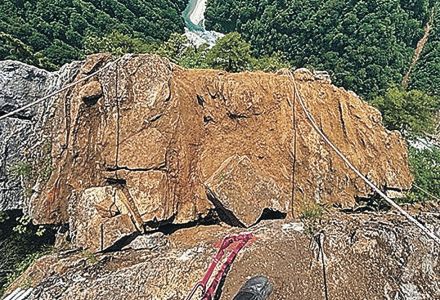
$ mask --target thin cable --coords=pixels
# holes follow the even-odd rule
[[[440,200],[440,198],[436,196],[424,189],[415,184],[413,184],[413,188],[414,187],[419,190],[423,192],[434,199],[438,200],[439,202]]]
[[[116,62],[115,75],[115,88],[116,108],[117,111],[116,116],[116,144],[115,163],[115,167],[116,169],[115,174],[117,179],[119,179],[118,172],[119,160],[119,156],[120,136],[120,105],[118,92],[119,92],[118,88],[119,78],[119,66],[118,62]]]
[[[122,56],[114,61],[109,63],[102,68],[91,74],[85,77],[62,88],[43,97],[24,106],[1,116],[0,117],[0,121],[9,117],[17,113],[27,109],[48,99],[80,83],[89,79],[108,68],[113,64],[116,63],[122,59]]]
[[[292,176],[292,191],[291,202],[290,207],[291,205],[291,211],[290,211],[292,219],[294,216],[295,192],[296,180],[295,175],[296,171],[297,149],[297,130],[296,121],[297,123],[296,114],[296,104],[295,97],[294,97],[292,105],[292,126],[293,134],[292,138],[293,142],[293,149]]]
[[[293,82],[295,98],[298,98],[300,105],[306,116],[309,121],[314,129],[323,139],[337,154],[347,165],[347,166],[376,192],[388,203],[397,210],[410,221],[422,230],[426,235],[432,239],[440,246],[440,238],[418,221],[404,210],[397,204],[387,196],[368,179],[356,168],[350,162],[344,155],[327,137],[321,130],[317,125],[313,117],[306,107],[302,97],[297,87],[296,82],[291,72],[289,76],[292,82]]]

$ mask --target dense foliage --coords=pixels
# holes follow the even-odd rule
[[[218,41],[214,47],[210,48],[206,45],[196,47],[192,45],[186,36],[178,33],[173,33],[168,40],[162,43],[148,43],[141,39],[133,38],[127,35],[117,32],[113,32],[109,34],[101,37],[93,36],[88,37],[85,42],[85,52],[88,54],[102,52],[109,52],[118,55],[126,53],[153,53],[168,58],[175,63],[183,67],[190,68],[209,68],[226,70],[230,72],[251,71],[261,70],[264,71],[275,71],[289,66],[282,55],[278,53],[268,56],[264,56],[257,58],[252,55],[251,45],[244,40],[241,35],[235,32],[226,35]]]
[[[372,104],[376,106],[382,113],[383,117],[383,124],[392,130],[399,130],[408,138],[422,137],[429,133],[433,133],[437,121],[435,118],[435,114],[440,108],[440,99],[429,95],[421,91],[417,90],[404,91],[403,89],[396,87],[388,89],[384,96],[377,97],[372,100]]]
[[[48,229],[44,229],[40,226],[33,226],[30,222],[30,220],[17,211],[10,211],[6,212],[0,212],[0,297],[1,297],[7,285],[29,266],[31,263],[43,253],[48,251],[54,242],[54,233]]]
[[[412,193],[409,196],[407,200],[411,202],[417,202],[429,200],[439,202],[440,188],[440,149],[435,147],[431,148],[418,149],[410,147],[409,151],[410,157],[410,165],[415,178],[415,186]],[[425,191],[429,193],[428,195]]]
[[[400,82],[411,61],[416,44],[423,34],[423,27],[428,18],[434,1],[426,0],[353,1],[333,0],[209,0],[207,12],[207,27],[222,32],[238,31],[252,45],[256,55],[269,55],[280,50],[295,67],[309,67],[329,71],[335,83],[351,89],[368,98],[383,94],[388,87]],[[429,49],[438,57],[424,56],[431,63],[423,65],[434,75],[439,71],[438,46],[430,44]],[[412,77],[424,83],[413,82],[412,86],[426,90],[433,87],[423,75]],[[423,72],[420,68],[418,74]]]
[[[435,11],[433,28],[429,36],[429,41],[425,47],[421,56],[414,70],[411,75],[410,88],[421,90],[435,96],[440,97],[440,21],[440,2],[439,0]]]
[[[133,38],[151,43],[167,40],[173,32],[183,32],[183,26],[180,13],[186,1],[158,0],[103,0],[97,1],[75,0],[5,0],[0,3],[0,59],[14,59],[51,69],[55,68],[74,59],[81,58],[84,54],[84,43],[92,37],[99,37],[110,34],[115,31],[128,35]]]

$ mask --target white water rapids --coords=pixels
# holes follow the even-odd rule
[[[205,28],[205,18],[206,4],[207,0],[189,0],[188,5],[182,14],[185,24],[185,35],[189,40],[192,44],[198,47],[203,44],[207,44],[211,47],[215,44],[218,39],[224,36],[224,34],[213,31],[207,31]]]

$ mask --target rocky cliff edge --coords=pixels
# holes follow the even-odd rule
[[[370,189],[347,168],[312,129],[294,96],[291,78],[287,74],[247,73],[231,74],[221,71],[183,69],[160,57],[149,55],[127,55],[96,76],[63,92],[31,110],[12,117],[1,123],[0,200],[2,209],[24,209],[36,224],[68,224],[69,230],[65,237],[69,248],[78,250],[48,256],[37,262],[14,286],[18,286],[30,278],[35,289],[32,295],[36,299],[122,299],[180,299],[202,274],[214,249],[214,241],[242,226],[255,233],[257,239],[238,260],[224,286],[226,300],[246,277],[258,272],[268,275],[275,281],[276,299],[318,299],[327,291],[341,299],[382,299],[384,294],[390,299],[425,299],[438,294],[438,254],[430,242],[419,237],[419,233],[399,217],[391,214],[378,216],[334,214],[319,226],[327,242],[316,238],[316,230],[291,221],[318,208],[330,211],[337,209],[353,210],[361,199],[374,197]],[[399,133],[387,131],[382,125],[380,113],[354,94],[332,85],[327,79],[303,69],[294,72],[294,78],[307,106],[322,130],[363,174],[388,193],[402,192],[410,188],[412,183],[406,145]],[[66,66],[58,72],[50,73],[10,61],[0,62],[0,110],[2,114],[91,74],[114,60],[110,55],[100,54]],[[96,253],[89,268],[83,252]],[[326,259],[319,259],[319,247],[325,247]],[[432,215],[430,221],[438,228],[438,222]]]

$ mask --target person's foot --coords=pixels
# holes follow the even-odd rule
[[[273,289],[272,285],[266,277],[262,276],[255,276],[250,279],[243,285],[239,291],[232,300],[267,300]]]

